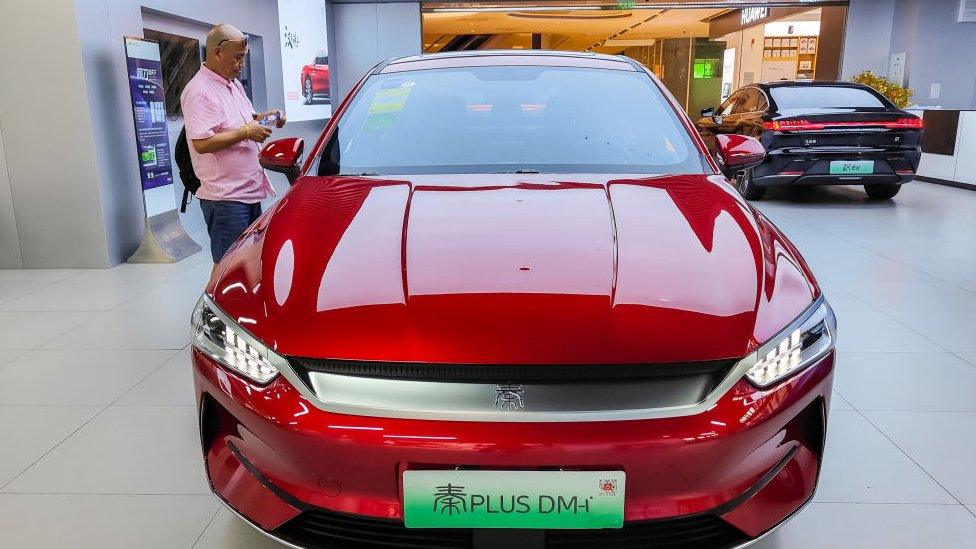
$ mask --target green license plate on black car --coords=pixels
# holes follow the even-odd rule
[[[506,528],[529,529],[592,529],[619,528],[623,527],[625,475],[623,471],[496,471],[474,470],[410,470],[403,473],[404,521],[407,528]]]
[[[862,175],[874,173],[874,161],[830,161],[830,175]]]

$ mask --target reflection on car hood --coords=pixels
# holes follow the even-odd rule
[[[258,337],[286,355],[371,360],[477,363],[615,363],[708,360],[743,356],[801,312],[819,292],[801,259],[784,237],[715,176],[581,176],[510,174],[383,177],[303,178],[254,228],[218,269],[209,289],[218,304]]]

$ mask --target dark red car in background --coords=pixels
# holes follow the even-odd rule
[[[376,66],[346,98],[300,169],[301,141],[276,140],[261,153],[266,168],[298,174],[291,189],[247,231],[217,266],[194,312],[192,358],[205,466],[213,490],[223,503],[261,532],[296,547],[739,547],[765,536],[810,501],[820,474],[834,366],[835,317],[800,254],[781,232],[733,190],[676,102],[653,75],[629,58],[558,52],[477,52],[402,57]],[[749,137],[721,136],[716,140],[724,165],[746,167],[763,160],[762,147]]]
[[[318,51],[313,63],[303,66],[301,73],[302,94],[306,104],[311,104],[318,100],[328,102],[330,99],[330,71],[328,62],[328,58],[325,52]]]

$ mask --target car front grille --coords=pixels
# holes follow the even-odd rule
[[[321,510],[308,510],[272,532],[275,536],[293,544],[310,549],[329,548],[362,548],[369,549],[394,547],[408,549],[471,548],[471,530],[417,530],[407,529],[401,522],[343,514]]]
[[[308,390],[330,411],[343,414],[422,419],[445,419],[455,421],[585,421],[643,419],[674,413],[688,413],[689,407],[700,405],[721,385],[726,382],[737,361],[729,360],[702,362],[640,364],[546,364],[530,365],[407,363],[291,358],[289,364]],[[499,406],[499,395],[517,400],[517,405],[507,409]]]
[[[494,383],[499,381],[522,383],[572,382],[653,379],[707,374],[720,380],[735,366],[736,360],[670,363],[630,364],[557,364],[522,365],[415,363],[359,361],[300,358],[291,358],[291,364],[301,373],[313,372],[373,378],[464,383]]]
[[[289,543],[310,549],[329,548],[355,548],[374,549],[395,547],[408,549],[469,548],[479,549],[478,534],[472,529],[408,529],[399,521],[362,517],[317,509],[305,511],[271,533]],[[626,523],[622,529],[613,530],[546,530],[543,541],[531,546],[558,549],[586,548],[615,549],[659,548],[664,549],[724,549],[737,546],[750,540],[747,536],[715,515],[701,514],[686,517]],[[513,530],[510,541],[501,546],[523,548],[531,537]],[[494,531],[493,544],[505,537],[506,531]]]
[[[727,548],[737,546],[750,540],[747,536],[718,517],[710,514],[704,514],[688,517],[631,523],[619,530],[580,530],[576,531],[558,530],[547,532],[547,548],[560,549],[600,547],[600,549],[635,548],[677,549],[708,548]]]

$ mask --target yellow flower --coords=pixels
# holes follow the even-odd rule
[[[873,71],[864,71],[853,78],[852,81],[858,83],[870,86],[893,102],[898,108],[905,108],[911,103],[911,99],[916,93],[910,88],[897,85],[889,81],[885,78],[874,74]]]

